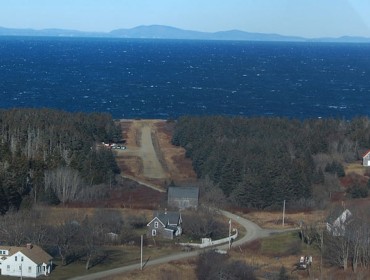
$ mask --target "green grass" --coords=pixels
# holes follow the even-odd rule
[[[301,254],[303,245],[299,237],[297,232],[289,232],[287,233],[279,234],[271,236],[262,240],[261,249],[261,253],[265,255],[279,256],[283,256]]]
[[[65,266],[61,266],[61,259],[55,259],[53,263],[57,266],[55,268],[51,273],[48,279],[59,280],[63,280],[78,276],[88,275],[89,274],[111,269],[140,262],[140,246],[118,246],[116,247],[109,247],[105,248],[105,251],[108,255],[107,259],[95,266],[86,271],[85,267],[86,263],[85,261],[79,260]],[[153,259],[170,254],[171,253],[175,253],[177,250],[172,247],[162,246],[159,244],[156,245],[158,246],[149,248],[145,246],[143,253],[144,260],[149,259],[147,258]],[[0,279],[8,280],[8,278],[0,277]],[[9,280],[14,279],[14,277],[9,277]]]

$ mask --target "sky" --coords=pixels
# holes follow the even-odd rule
[[[36,29],[55,28],[105,32],[121,28],[130,28],[141,25],[151,25],[155,24],[166,25],[189,30],[212,32],[236,29],[250,32],[273,33],[311,38],[323,37],[358,36],[370,37],[370,0],[0,0],[0,26],[10,28],[29,28]]]

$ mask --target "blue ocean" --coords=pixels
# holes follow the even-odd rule
[[[349,118],[362,115],[370,115],[370,44],[259,42],[160,40],[143,40],[92,38],[58,38],[0,37],[0,108],[28,107],[37,108],[49,107],[74,112],[108,112],[115,118],[158,118],[163,119],[176,118],[182,115],[231,115],[254,116],[278,116],[301,119],[327,117]]]

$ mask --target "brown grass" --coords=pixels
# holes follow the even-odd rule
[[[259,225],[264,228],[277,229],[283,229],[282,222],[282,212],[275,212],[257,211],[253,211],[245,214],[239,214],[244,217],[251,220]],[[305,212],[285,213],[285,223],[284,221],[285,227],[283,228],[294,228],[298,226],[302,221],[306,224],[310,224],[319,222],[323,220],[327,215],[325,211],[321,211],[317,210],[318,211]]]
[[[361,162],[357,162],[353,163],[350,163],[345,166],[345,173],[347,174],[354,173],[360,175],[364,175],[367,169],[366,167],[362,166]]]
[[[164,157],[169,175],[172,180],[177,183],[186,182],[194,182],[197,178],[192,166],[192,161],[188,158],[185,157],[185,149],[175,146],[171,144],[173,130],[175,124],[163,121],[154,124],[157,133],[156,134],[158,138],[158,144]]]
[[[85,217],[94,215],[94,211],[98,211],[99,208],[81,208],[59,207],[49,207],[45,208],[41,207],[38,207],[39,212],[41,213],[41,217],[45,224],[54,224],[61,223],[68,219],[74,219],[77,221],[81,220]],[[129,216],[134,217],[143,216],[148,218],[148,221],[152,216],[152,210],[145,210],[116,208],[112,209],[106,208],[105,211],[120,212],[125,221]]]
[[[172,279],[179,280],[190,280],[197,279],[195,273],[195,265],[193,260],[186,260],[182,261],[178,261],[156,266],[144,268],[144,271],[135,271],[105,278],[102,280],[128,280],[132,279],[141,280],[165,279],[172,280]]]

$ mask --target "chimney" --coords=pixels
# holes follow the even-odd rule
[[[28,250],[31,250],[33,247],[32,243],[27,243],[26,246]]]

